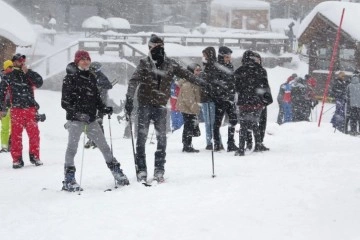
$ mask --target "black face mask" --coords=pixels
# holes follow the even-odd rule
[[[158,46],[154,48],[150,51],[152,59],[156,62],[156,66],[159,66],[164,62],[165,54],[164,48],[162,46]]]

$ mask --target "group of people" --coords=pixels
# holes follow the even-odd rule
[[[285,83],[281,84],[277,98],[279,106],[279,112],[277,122],[280,125],[284,123],[291,122],[306,121],[310,121],[311,113],[312,109],[318,104],[315,94],[315,89],[317,82],[315,78],[308,74],[304,78],[298,77],[296,73],[295,73],[288,77]]]
[[[159,182],[164,182],[167,141],[166,137],[167,105],[170,95],[170,87],[176,75],[179,79],[180,92],[177,107],[182,113],[184,120],[184,128],[182,140],[184,152],[198,152],[192,145],[192,137],[201,135],[198,123],[198,115],[201,110],[205,119],[207,144],[206,149],[217,151],[224,149],[220,134],[220,127],[226,112],[229,118],[227,150],[236,152],[236,156],[244,156],[246,148],[252,149],[252,135],[254,135],[255,151],[269,151],[263,144],[266,122],[266,107],[273,102],[266,71],[262,66],[260,54],[249,50],[244,52],[241,66],[235,70],[231,62],[232,49],[224,46],[219,48],[218,57],[213,47],[208,47],[203,50],[203,67],[194,63],[185,68],[176,61],[166,56],[163,40],[153,33],[148,43],[149,55],[141,60],[129,82],[126,96],[125,109],[127,120],[131,122],[131,116],[134,106],[134,98],[137,97],[137,138],[134,158],[136,166],[137,181],[147,181],[147,169],[145,148],[150,122],[154,124],[157,143],[155,156],[153,179]],[[66,112],[68,140],[65,156],[63,190],[70,191],[82,191],[75,177],[76,169],[74,160],[81,134],[84,133],[102,153],[106,163],[118,185],[128,185],[129,181],[108,144],[98,120],[99,116],[110,115],[115,111],[102,98],[98,82],[105,77],[98,68],[91,68],[91,57],[87,51],[79,50],[75,53],[74,61],[67,65],[62,87],[61,106]],[[26,56],[17,53],[11,61],[13,65],[7,65],[12,71],[4,71],[0,88],[0,104],[2,117],[7,115],[6,109],[10,108],[11,128],[11,154],[13,158],[13,169],[24,167],[22,156],[22,129],[26,128],[30,141],[30,161],[37,166],[44,164],[40,161],[40,143],[37,112],[39,108],[34,96],[34,89],[41,87],[43,80],[39,74],[26,67]],[[235,126],[240,122],[239,147],[235,143]],[[11,99],[7,106],[5,99]]]
[[[174,60],[166,56],[164,43],[162,39],[153,34],[149,41],[149,56],[141,60],[129,82],[126,98],[125,108],[129,121],[133,108],[134,98],[137,97],[137,136],[135,160],[138,181],[146,181],[148,175],[147,170],[145,148],[150,122],[153,121],[156,134],[157,146],[154,158],[155,165],[153,177],[156,181],[164,181],[166,157],[166,123],[167,105],[171,92],[171,84],[175,76],[179,77],[178,83],[180,89],[176,105],[178,110],[182,113],[184,121],[183,135],[182,139],[184,152],[199,152],[192,145],[192,137],[199,135],[198,122],[197,116],[202,109],[205,123],[207,144],[206,149],[217,151],[224,149],[220,134],[220,127],[226,112],[229,118],[227,151],[236,151],[235,155],[241,156],[245,155],[245,145],[248,149],[253,133],[255,141],[254,151],[263,151],[270,150],[263,145],[266,122],[266,106],[272,103],[272,96],[268,82],[266,70],[261,66],[261,58],[258,53],[248,50],[243,55],[242,66],[235,70],[231,62],[232,49],[224,46],[220,47],[217,55],[214,47],[208,47],[203,50],[203,69],[198,63],[189,64],[186,69]],[[240,122],[239,147],[235,146],[235,126]],[[265,119],[265,124],[259,124],[261,119]]]
[[[331,121],[335,129],[346,134],[348,133],[352,135],[360,135],[360,71],[355,71],[350,78],[342,71],[338,73],[329,95],[335,99],[335,111]],[[348,128],[350,124],[350,132]]]

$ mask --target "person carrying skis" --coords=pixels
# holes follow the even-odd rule
[[[34,96],[34,89],[41,87],[43,83],[43,79],[38,73],[27,68],[26,63],[26,56],[18,53],[12,57],[13,67],[13,71],[7,75],[7,78],[1,82],[0,91],[0,109],[5,109],[3,107],[5,96],[10,92],[11,107],[10,111],[11,123],[11,155],[13,159],[13,168],[18,169],[23,167],[24,163],[22,155],[22,134],[24,127],[29,137],[29,161],[36,166],[40,166],[44,164],[40,159],[40,134],[37,122],[37,117],[36,117],[39,106],[36,102]]]
[[[170,97],[170,89],[172,80],[175,75],[180,78],[184,78],[197,85],[207,86],[205,82],[195,76],[187,70],[180,66],[180,64],[173,59],[167,57],[165,53],[164,44],[163,40],[156,35],[152,34],[148,43],[149,51],[149,56],[140,60],[140,62],[130,80],[127,91],[125,108],[128,121],[133,109],[133,100],[137,87],[139,86],[137,93],[138,103],[138,134],[136,142],[136,148],[135,161],[137,178],[139,182],[147,181],[147,170],[145,148],[149,127],[150,121],[153,120],[156,132],[157,146],[155,157],[154,180],[158,182],[163,182],[164,180],[167,141],[166,136],[166,127],[167,103]]]
[[[84,132],[96,145],[102,153],[105,159],[107,165],[118,184],[122,186],[130,184],[128,180],[120,167],[120,163],[115,159],[102,131],[100,126],[96,120],[97,110],[104,114],[112,114],[113,110],[112,107],[106,107],[101,98],[97,83],[96,77],[89,71],[91,60],[89,53],[83,50],[78,50],[75,54],[74,62],[68,63],[66,70],[67,74],[63,80],[61,104],[62,108],[66,110],[66,119],[68,120],[65,126],[69,133],[67,148],[65,155],[64,173],[63,190],[68,191],[78,191],[82,190],[75,178],[75,174],[76,170],[74,160],[81,134]]]

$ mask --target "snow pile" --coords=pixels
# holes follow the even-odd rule
[[[82,24],[82,28],[91,29],[102,29],[106,28],[109,24],[109,22],[105,19],[101,17],[97,16],[93,16],[84,20]]]

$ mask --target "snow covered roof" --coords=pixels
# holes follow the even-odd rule
[[[82,28],[95,29],[103,29],[104,27],[109,25],[109,22],[105,19],[101,17],[97,16],[93,16],[84,20],[82,24]]]
[[[82,24],[82,28],[95,29],[104,29],[104,26],[107,26],[107,28],[112,29],[130,29],[130,23],[126,19],[114,17],[105,19],[101,17],[97,16],[92,16],[92,17],[85,19]]]
[[[31,25],[25,17],[12,7],[6,3],[0,0],[0,7],[1,11],[0,18],[0,36],[7,38],[15,44],[19,46],[29,46],[35,43],[36,39],[36,34]]]
[[[269,10],[270,8],[270,3],[258,0],[250,0],[252,1],[246,0],[214,0],[213,2],[212,0],[211,6],[212,8],[217,7],[221,7],[229,9],[235,9],[254,10]]]
[[[112,17],[114,18],[108,18],[106,19],[109,23],[108,27],[111,29],[130,29],[130,22],[129,24],[128,20],[122,18],[118,18]]]
[[[320,13],[336,25],[338,26],[340,23],[341,16],[343,8],[345,8],[344,18],[342,25],[342,30],[347,33],[355,39],[360,41],[360,24],[359,26],[358,21],[360,10],[360,3],[345,2],[331,1],[326,1],[328,2],[323,2],[317,5],[304,19],[300,25],[297,34],[298,38],[303,34],[317,13]]]

